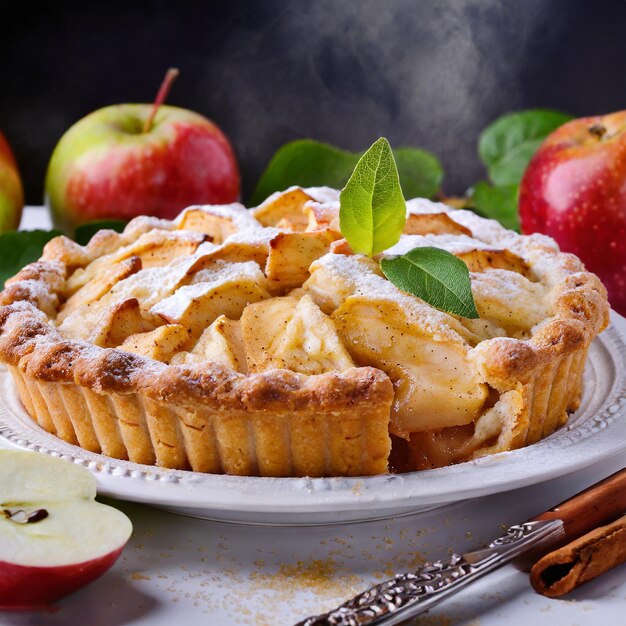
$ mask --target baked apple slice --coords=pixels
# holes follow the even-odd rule
[[[309,267],[316,260],[328,252],[332,243],[338,239],[338,235],[329,231],[313,231],[307,232],[279,233],[270,243],[269,255],[266,262],[265,271],[272,292],[281,292],[298,287],[309,277]]]
[[[173,355],[177,352],[182,349],[189,339],[189,333],[183,326],[175,324],[166,324],[151,331],[138,333],[128,336],[119,347],[122,350],[137,354],[163,362],[169,362]]]
[[[207,243],[209,238],[206,234],[195,232],[152,230],[142,235],[135,241],[118,249],[111,253],[97,258],[81,271],[76,273],[68,278],[66,287],[68,293],[73,293],[92,279],[100,274],[112,265],[133,257],[138,257],[141,261],[141,268],[164,267],[177,258],[192,255],[203,243]]]
[[[221,363],[237,371],[245,373],[247,371],[246,364],[246,359],[241,330],[241,324],[239,320],[232,320],[221,314],[202,334],[190,352],[178,352],[171,360],[172,365],[181,364],[211,362]]]
[[[265,288],[267,281],[257,264],[250,261],[242,263],[228,263],[218,260],[211,268],[201,270],[194,275],[189,284],[181,287],[170,296],[157,303],[150,309],[150,313],[157,315],[170,324],[181,324],[187,328],[195,339],[214,321],[222,314],[237,320],[248,303],[265,299],[270,297]]]
[[[210,236],[213,243],[220,244],[229,236],[237,232],[238,229],[232,218],[213,213],[200,207],[187,209],[181,216],[178,228],[182,230],[204,233]]]
[[[277,368],[283,368],[309,375],[319,374],[330,371],[343,371],[355,365],[337,335],[337,331],[331,319],[322,312],[308,294],[299,299],[294,297],[275,298],[249,305],[243,312],[241,323],[249,371],[254,372]]]
[[[445,212],[439,213],[410,213],[407,218],[404,228],[403,233],[409,235],[436,235],[447,234],[472,236],[471,231],[467,228],[456,222]]]
[[[264,226],[277,226],[280,222],[289,224],[290,228],[297,231],[304,230],[307,226],[308,220],[308,216],[304,214],[303,208],[306,203],[314,198],[303,189],[299,187],[291,187],[284,191],[275,193],[270,196],[260,205],[252,211],[255,218]]]
[[[128,259],[111,265],[93,278],[69,297],[58,314],[57,319],[57,323],[61,323],[71,314],[80,308],[88,306],[100,299],[122,280],[137,272],[141,269],[141,260],[137,257],[129,257]]]

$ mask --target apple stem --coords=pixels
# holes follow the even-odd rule
[[[160,107],[166,98],[170,90],[173,83],[179,74],[179,70],[176,68],[169,68],[160,86],[154,102],[153,107],[148,118],[147,118],[143,127],[143,132],[146,133],[150,131],[154,119]]]
[[[601,139],[607,131],[606,127],[600,124],[594,124],[588,129],[591,134],[595,136],[599,139]]]

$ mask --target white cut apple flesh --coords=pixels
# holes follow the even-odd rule
[[[96,479],[86,470],[66,461],[30,452],[0,450],[0,608],[34,609],[47,606],[92,581],[109,569],[120,555],[132,532],[131,521],[117,509],[95,502]]]

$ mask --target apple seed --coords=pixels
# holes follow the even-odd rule
[[[6,518],[16,523],[25,524],[36,523],[48,517],[48,511],[45,509],[38,509],[28,513],[22,509],[13,511],[7,509],[3,509],[2,512]]]

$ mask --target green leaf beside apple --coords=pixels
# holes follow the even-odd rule
[[[476,212],[485,217],[497,220],[506,228],[519,232],[520,226],[518,213],[519,185],[517,184],[494,186],[485,181],[480,181],[473,186],[471,193],[471,198],[474,203]]]
[[[439,191],[444,178],[444,170],[440,162],[435,155],[425,150],[417,148],[398,148],[393,151],[398,171],[399,177],[405,196],[409,198],[414,198],[418,197],[431,198],[435,197]]]
[[[479,156],[488,169],[489,178],[496,186],[518,184],[531,158],[547,135],[563,124],[573,118],[562,112],[546,109],[533,109],[506,114],[492,122],[480,135],[478,146]]]
[[[0,285],[3,285],[6,280],[17,273],[26,265],[39,259],[46,243],[62,233],[55,230],[48,231],[40,230],[32,231],[17,231],[0,234]]]
[[[113,230],[117,232],[122,232],[127,224],[128,222],[124,220],[97,220],[80,224],[75,230],[74,240],[81,245],[86,245],[98,231],[104,229]]]
[[[532,109],[503,115],[488,126],[481,134],[478,145],[479,154],[487,170],[492,185],[484,181],[477,182],[469,192],[476,212],[485,217],[495,219],[508,228],[519,231],[519,185],[530,160],[548,135],[573,118],[562,112],[546,109]]]
[[[337,188],[342,188],[352,173],[363,153],[345,151],[331,145],[308,139],[303,139],[287,143],[276,152],[262,175],[250,200],[252,206],[258,205],[271,194],[294,185],[305,187],[326,186]],[[436,195],[443,179],[444,171],[438,159],[429,152],[416,148],[400,148],[393,151],[403,190],[407,197],[432,197]]]

